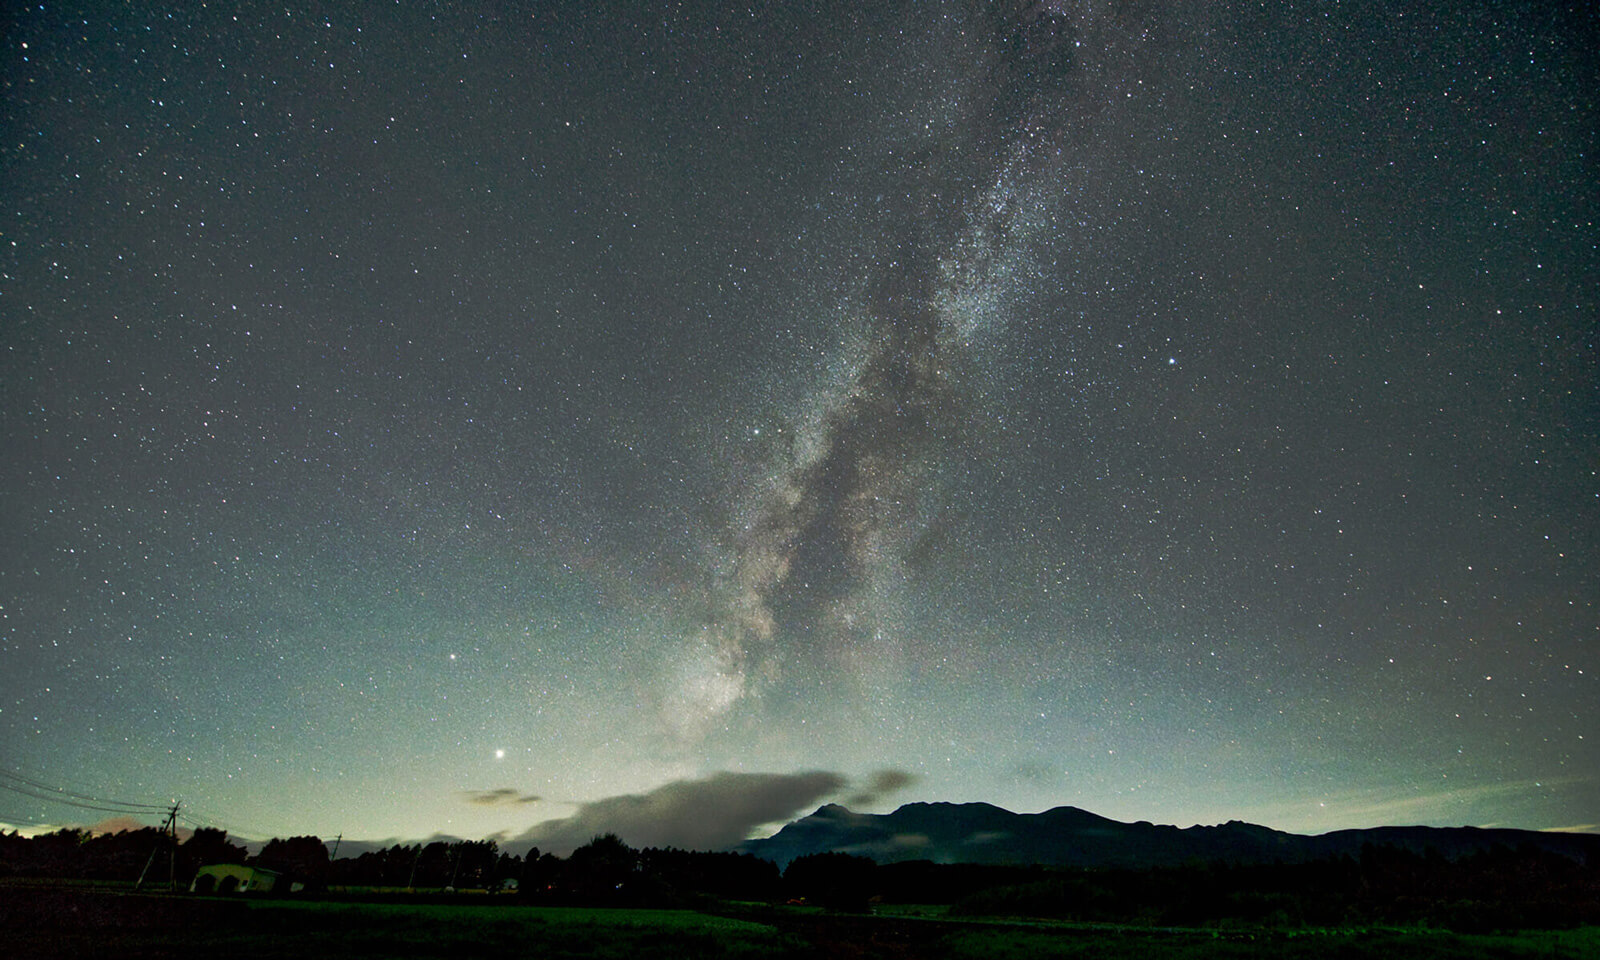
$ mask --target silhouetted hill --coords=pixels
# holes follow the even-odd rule
[[[872,858],[882,864],[925,859],[940,863],[1033,864],[1086,867],[1162,867],[1200,861],[1240,864],[1301,863],[1341,856],[1358,856],[1366,845],[1397,847],[1422,854],[1432,849],[1450,860],[1499,847],[1515,849],[1528,846],[1600,866],[1600,836],[1505,829],[1394,827],[1339,831],[1315,836],[1294,834],[1240,821],[1182,828],[1145,822],[1123,823],[1066,805],[1036,814],[1017,814],[986,803],[912,803],[887,814],[859,814],[833,803],[787,826],[770,838],[748,841],[738,849],[784,865],[804,855],[838,851]]]

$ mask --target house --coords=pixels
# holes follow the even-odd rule
[[[259,867],[231,864],[216,864],[200,868],[190,888],[191,892],[206,894],[219,893],[270,892],[276,887],[281,875],[276,871]]]

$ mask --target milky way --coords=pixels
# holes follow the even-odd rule
[[[972,342],[1004,325],[1034,269],[1037,234],[1070,203],[1073,170],[1095,146],[1096,119],[1116,106],[1118,90],[1141,82],[1140,71],[1158,45],[1159,27],[1149,10],[1110,12],[1093,3],[1023,3],[975,6],[961,37],[973,45],[956,53],[974,58],[963,96],[936,105],[948,122],[916,147],[899,172],[904,192],[889,203],[881,242],[859,278],[859,297],[845,308],[858,313],[860,331],[838,374],[788,432],[789,440],[733,536],[732,558],[721,578],[711,620],[668,676],[667,721],[680,736],[696,737],[740,700],[753,682],[780,672],[773,646],[820,645],[843,675],[857,674],[902,642],[901,608],[909,560],[940,506],[938,477],[969,431],[985,429],[971,397]]]

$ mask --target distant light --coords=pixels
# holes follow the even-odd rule
[[[506,751],[503,749],[497,749],[494,751],[494,755],[497,760],[505,759]]]
[[[1175,357],[1169,357],[1168,361],[1168,365],[1176,365],[1177,361]]]

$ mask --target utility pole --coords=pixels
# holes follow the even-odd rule
[[[142,888],[149,870],[155,859],[164,838],[169,848],[169,889],[176,889],[176,881],[175,860],[177,843],[176,836],[176,818],[182,802],[176,800],[168,812],[162,825],[159,837],[135,885],[136,890]]]

